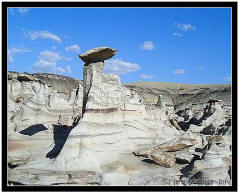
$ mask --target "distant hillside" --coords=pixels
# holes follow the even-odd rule
[[[231,85],[227,84],[218,84],[214,85],[210,84],[182,84],[176,83],[156,82],[136,82],[125,85],[132,90],[137,92],[150,104],[156,104],[158,99],[158,95],[161,94],[165,97],[168,104],[171,105],[180,105],[184,103],[205,103],[210,99],[214,99],[214,98],[223,100],[223,102],[230,104],[231,100]]]

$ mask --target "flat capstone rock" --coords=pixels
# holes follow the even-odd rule
[[[79,54],[79,58],[85,62],[86,63],[99,62],[103,62],[103,61],[108,59],[114,56],[116,51],[117,51],[117,49],[113,49],[108,47],[99,47],[91,49],[80,55]]]

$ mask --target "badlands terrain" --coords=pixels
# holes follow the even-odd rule
[[[39,73],[35,74],[8,72],[8,185],[52,185],[71,186],[88,185],[92,186],[105,185],[129,185],[134,186],[143,185],[174,186],[208,186],[213,185],[230,186],[232,181],[231,176],[232,123],[231,112],[231,85],[196,85],[154,82],[139,82],[123,85],[118,75],[104,73],[104,61],[114,56],[117,50],[106,47],[101,47],[90,50],[78,57],[84,61],[83,80],[78,80],[64,76]]]

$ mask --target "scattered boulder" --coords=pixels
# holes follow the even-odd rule
[[[141,150],[137,150],[132,153],[136,156],[139,156],[147,158],[151,157],[150,156],[151,149],[139,149]]]
[[[187,164],[191,163],[192,159],[193,161],[194,155],[192,153],[186,152],[179,152],[177,153],[176,153],[175,157],[176,161],[179,161],[180,163]]]
[[[195,145],[197,142],[197,140],[189,138],[181,138],[173,140],[172,140],[161,145],[155,147],[154,149],[159,150],[157,151],[170,152],[179,151],[191,146]]]
[[[175,163],[175,159],[173,155],[168,153],[164,152],[157,151],[157,149],[153,149],[150,154],[151,159],[157,163],[158,164],[165,167],[172,167],[174,164]]]
[[[133,152],[134,155],[139,156],[140,156],[151,159],[157,163],[158,164],[165,167],[172,167],[175,163],[176,159],[190,163],[192,160],[194,156],[189,152],[180,152],[183,150],[196,144],[198,142],[194,139],[190,138],[180,138],[178,139],[172,140],[163,144],[153,147],[154,148],[141,149]],[[174,152],[178,152],[175,155]]]

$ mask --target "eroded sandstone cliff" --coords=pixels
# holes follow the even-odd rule
[[[197,101],[196,97],[191,97],[190,102],[174,103],[174,95],[168,90],[167,94],[159,95],[153,104],[147,99],[142,89],[138,91],[138,87],[122,85],[119,75],[109,74],[104,74],[104,60],[114,56],[117,50],[105,47],[91,49],[79,57],[85,62],[83,80],[80,81],[66,77],[47,74],[8,73],[8,157],[9,169],[8,178],[9,184],[42,185],[171,185],[197,185],[193,179],[203,179],[204,183],[210,180],[224,180],[230,183],[231,161],[231,105],[218,100]],[[231,185],[227,183],[218,185]]]

